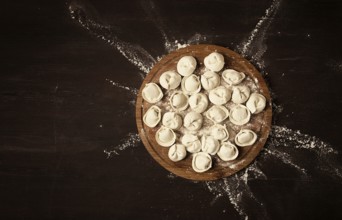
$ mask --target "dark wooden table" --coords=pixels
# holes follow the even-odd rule
[[[7,1],[1,3],[0,72],[0,219],[220,219],[243,219],[247,216],[251,219],[342,219],[341,123],[342,91],[342,1],[313,0],[291,1],[286,0],[238,1],[108,1]],[[158,165],[136,139],[125,145],[126,138],[137,137],[134,112],[135,89],[139,88],[144,74],[142,70],[150,63],[177,47],[176,43],[185,44],[209,43],[224,46],[243,54],[263,72],[272,92],[275,107],[274,128],[265,150],[248,172],[243,171],[231,178],[215,182],[194,182],[174,176]],[[128,90],[113,85],[110,81],[132,88]],[[172,44],[165,49],[165,37]],[[260,168],[264,175],[257,175],[256,168]],[[137,61],[143,69],[131,63]],[[146,49],[149,55],[142,55]],[[138,62],[141,57],[144,62]]]

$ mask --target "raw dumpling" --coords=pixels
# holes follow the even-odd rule
[[[190,95],[197,93],[201,90],[201,84],[198,76],[192,74],[188,76],[187,76],[182,79],[181,86],[182,90],[185,94]]]
[[[202,126],[203,120],[203,118],[201,114],[196,112],[190,112],[186,114],[184,118],[184,127],[189,130],[191,131],[195,131],[199,130]]]
[[[247,108],[249,109],[252,114],[257,114],[264,110],[264,109],[266,105],[266,98],[262,95],[258,93],[252,93],[246,104]]]
[[[181,116],[174,112],[168,112],[163,115],[162,124],[166,127],[167,127],[171,129],[177,130],[178,129],[182,126],[182,120]]]
[[[211,136],[207,136],[203,135],[201,139],[202,148],[201,146],[202,151],[207,153],[211,155],[215,155],[218,151],[220,146],[219,145],[219,141],[214,138]]]
[[[166,71],[160,76],[159,81],[160,85],[164,88],[168,90],[169,89],[175,89],[180,85],[181,81],[181,76],[177,73],[174,71]]]
[[[241,104],[247,101],[249,97],[250,93],[250,89],[246,86],[237,86],[233,88],[232,99],[233,102],[237,104]]]
[[[239,147],[249,146],[254,144],[257,138],[256,132],[255,134],[252,130],[246,129],[242,129],[235,137],[235,141],[236,145],[241,146]]]
[[[174,144],[169,148],[168,155],[169,159],[175,162],[179,161],[185,158],[187,154],[186,150],[184,145],[180,144]]]
[[[239,72],[233,69],[227,69],[222,72],[222,77],[225,81],[226,82],[230,85],[236,85],[243,81],[244,77],[245,79],[245,74],[243,72]]]
[[[239,153],[239,152],[236,146],[230,142],[228,141],[229,142],[224,142],[222,143],[220,148],[217,154],[220,158],[221,160],[226,161],[230,161],[236,159]]]
[[[229,118],[232,123],[236,125],[243,125],[250,121],[250,112],[247,107],[243,106],[245,105],[237,104],[239,105],[236,105],[230,109],[230,113]]]
[[[226,125],[214,124],[216,125],[213,125],[210,129],[210,135],[216,139],[222,141],[224,141],[228,139],[229,137],[229,135],[228,131],[226,127]]]
[[[191,153],[196,153],[200,151],[201,149],[201,143],[199,139],[196,135],[189,134],[185,134],[182,138],[181,141],[184,146],[185,146],[187,151]]]
[[[188,96],[183,93],[179,91],[175,91],[171,96],[170,99],[170,103],[171,107],[175,110],[181,111],[186,109],[188,106]]]
[[[231,96],[231,91],[225,87],[223,86],[219,86],[209,92],[209,99],[213,104],[217,105],[221,105],[225,104],[230,100]]]
[[[173,130],[164,126],[162,126],[156,133],[155,138],[158,144],[164,147],[168,147],[174,144],[176,140],[176,135]]]
[[[154,105],[150,107],[144,115],[143,118],[144,123],[149,127],[153,128],[154,127],[158,124],[161,118],[161,110],[158,106]]]
[[[201,75],[201,81],[202,87],[206,90],[211,90],[215,88],[220,85],[220,77],[217,73],[210,71],[208,71]]]
[[[211,157],[208,153],[202,152],[200,152],[193,155],[192,164],[193,170],[199,173],[200,173],[204,172],[208,170],[212,167],[212,161]]]
[[[143,99],[152,104],[156,103],[162,99],[163,98],[163,94],[159,86],[155,83],[147,83],[142,91],[142,95]]]
[[[204,63],[206,67],[207,68],[212,71],[216,72],[220,71],[223,67],[225,62],[224,61],[224,57],[220,53],[214,52],[204,58]]]
[[[191,56],[184,56],[178,61],[177,66],[177,70],[180,75],[184,76],[188,76],[193,73],[196,68],[197,63],[195,58]]]
[[[191,96],[190,95],[189,102],[190,108],[194,111],[198,113],[202,113],[203,112],[207,109],[208,105],[208,99],[206,95],[202,93],[198,93]]]
[[[215,123],[220,123],[226,119],[229,115],[229,111],[224,106],[214,105],[206,112],[206,117]]]

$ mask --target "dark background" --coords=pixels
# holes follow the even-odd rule
[[[138,69],[130,63],[117,51],[87,31],[71,18],[68,9],[70,2],[60,1],[2,1],[0,9],[0,197],[0,219],[199,219],[240,219],[227,197],[221,197],[211,206],[213,195],[201,184],[171,176],[153,160],[141,144],[131,147],[108,159],[102,151],[117,145],[131,132],[136,132],[134,106],[128,102],[133,98],[128,92],[112,86],[106,79],[110,79],[127,86],[139,88],[141,81]],[[342,152],[340,129],[341,125],[342,89],[342,2],[321,0],[301,1],[284,0],[267,33],[267,51],[264,57],[268,74],[267,79],[274,94],[274,101],[283,107],[283,111],[276,116],[275,124],[285,126],[318,137]],[[155,2],[168,33],[178,39],[187,39],[196,33],[211,36],[204,43],[211,43],[235,49],[238,44],[247,38],[272,1],[243,0],[239,1],[159,1]],[[290,169],[275,160],[262,167],[269,179],[251,181],[250,188],[263,203],[271,219],[342,219],[342,199],[341,179],[318,174],[309,180],[302,180]],[[152,19],[142,10],[142,1],[108,1],[87,1],[105,23],[113,27],[122,40],[140,45],[155,57],[165,55],[162,38]],[[312,154],[301,154],[301,160],[308,160],[314,168],[316,162],[310,158]],[[255,212],[249,219],[261,219]],[[341,165],[341,156],[336,158]]]

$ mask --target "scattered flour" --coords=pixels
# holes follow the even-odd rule
[[[265,14],[258,22],[253,30],[250,34],[247,41],[241,43],[237,48],[241,55],[251,58],[252,62],[253,62],[261,69],[265,68],[264,62],[262,58],[267,49],[267,46],[264,41],[265,41],[267,32],[274,18],[277,13],[281,3],[281,0],[273,0],[273,1],[269,8],[266,9]]]
[[[110,82],[110,83],[116,87],[129,91],[132,95],[137,96],[138,94],[138,89],[130,87],[124,86],[118,83],[113,81],[113,80],[106,79],[106,81]]]
[[[126,59],[139,68],[139,69],[147,74],[156,61],[147,51],[140,46],[131,44],[121,40],[113,33],[113,29],[109,26],[103,24],[99,21],[97,21],[93,18],[92,18],[91,14],[85,5],[80,4],[74,0],[69,6],[69,11],[72,19],[78,22],[81,26],[87,30],[93,35],[103,40],[112,46],[120,52]]]
[[[135,147],[139,144],[141,140],[140,139],[139,134],[135,133],[129,133],[125,139],[123,139],[121,144],[111,148],[110,150],[105,149],[104,152],[107,156],[107,158],[109,158],[113,155],[119,155],[119,152],[122,151],[123,151],[128,148]]]
[[[265,148],[260,154],[260,158],[279,161],[297,170],[301,174],[300,178],[306,178],[310,175],[309,171],[316,168],[299,166],[299,162],[294,160],[292,156],[288,151],[292,149],[297,149],[303,151],[304,153],[308,151],[313,152],[317,155],[318,161],[317,169],[330,176],[342,179],[342,167],[331,158],[338,153],[333,147],[316,137],[312,136],[281,126],[273,125],[269,140]],[[249,182],[256,179],[267,180],[267,176],[257,165],[263,161],[263,159],[256,160],[244,170],[242,170],[232,176],[215,181],[208,181],[204,182],[205,187],[212,193],[214,197],[211,203],[213,206],[220,197],[227,197],[241,218],[248,219],[248,207],[252,206],[257,207],[264,219],[269,219],[263,203],[259,201],[249,187]],[[75,3],[71,3],[69,9],[72,18],[93,35],[104,40],[116,49],[133,64],[146,73],[150,70],[152,66],[156,61],[146,50],[137,45],[133,45],[118,39],[112,32],[110,27],[102,24],[90,18],[84,6]],[[264,16],[260,19],[246,41],[240,44],[237,49],[243,56],[248,57],[259,67],[262,72],[266,69],[262,58],[267,49],[265,42],[267,31],[280,6],[281,0],[274,0],[266,11]],[[167,52],[184,47],[190,44],[195,44],[206,40],[206,36],[196,34],[187,41],[171,40],[167,35],[161,19],[153,2],[149,0],[144,8],[162,34]],[[127,137],[123,139],[121,144],[104,151],[108,158],[128,148],[135,147],[141,142],[138,133],[129,133]],[[128,91],[135,95],[137,94],[137,89],[124,86],[111,80],[105,79],[115,86]],[[273,104],[274,114],[282,112],[283,106]],[[341,71],[340,63],[326,64]],[[170,179],[177,178],[173,173],[166,176]],[[141,79],[145,76],[140,73]],[[160,56],[157,60],[161,60]]]

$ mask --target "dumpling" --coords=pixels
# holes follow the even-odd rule
[[[158,106],[154,105],[147,110],[143,117],[143,121],[147,126],[152,128],[156,126],[159,122],[161,119],[161,110]]]
[[[206,95],[202,93],[198,93],[196,94],[192,94],[194,95],[190,96],[189,101],[190,108],[194,111],[198,113],[200,113],[204,112],[207,108],[209,103],[208,104],[208,99]]]
[[[196,153],[200,151],[201,149],[201,143],[199,139],[196,135],[189,134],[185,134],[181,139],[181,143],[185,146],[186,150],[191,153]]]
[[[236,159],[239,154],[239,152],[236,146],[230,142],[228,141],[229,142],[224,142],[222,143],[220,148],[217,154],[221,160],[226,161],[230,161]]]
[[[203,120],[203,118],[201,114],[196,112],[190,112],[186,114],[184,118],[184,127],[189,130],[191,131],[195,131],[199,130],[202,126]]]
[[[206,117],[215,123],[220,123],[226,119],[229,115],[229,111],[224,106],[214,105],[206,112]]]
[[[177,70],[180,75],[184,76],[188,76],[193,73],[196,68],[197,62],[195,58],[191,56],[184,56],[178,61],[177,66]]]
[[[207,153],[211,155],[215,155],[218,151],[220,146],[219,143],[220,142],[211,136],[202,135],[201,141],[202,147],[201,146],[202,151]]]
[[[152,104],[156,103],[162,99],[163,98],[163,94],[162,91],[159,86],[155,83],[147,83],[142,91],[142,95],[143,99]]]
[[[158,144],[164,147],[168,147],[174,144],[176,140],[176,135],[173,130],[164,126],[160,126],[162,127],[156,132],[155,138]]]
[[[186,109],[188,106],[188,96],[183,93],[179,91],[175,91],[171,96],[170,99],[170,103],[171,107],[175,110],[181,111]]]
[[[212,167],[212,161],[211,156],[207,153],[204,152],[200,152],[193,155],[192,163],[192,167],[196,172],[200,173],[204,172],[208,170]]]
[[[222,141],[224,141],[228,139],[229,138],[229,134],[227,129],[225,125],[216,124],[211,127],[210,128],[210,135],[216,139]]]
[[[241,147],[253,145],[257,139],[257,137],[256,133],[249,129],[242,129],[235,137],[235,144]]]
[[[184,127],[191,131],[196,131],[200,129],[202,127],[203,119],[202,115],[196,112],[189,112],[185,115],[184,120]]]
[[[181,81],[181,76],[177,73],[174,71],[166,71],[160,76],[159,81],[160,85],[164,88],[168,90],[171,89],[175,89],[180,85]]]
[[[222,105],[227,103],[231,98],[231,91],[225,87],[223,86],[219,86],[209,92],[209,99],[213,104],[218,105]]]
[[[243,81],[244,77],[245,79],[245,74],[243,72],[239,72],[233,69],[227,69],[222,72],[222,77],[226,83],[227,82],[230,85],[236,85]]]
[[[213,52],[204,58],[204,63],[206,67],[207,68],[212,71],[217,72],[221,70],[225,64],[223,55],[219,53],[215,52]]]
[[[247,107],[243,106],[245,105],[237,104],[239,105],[236,105],[230,109],[229,119],[233,124],[238,125],[243,125],[249,122],[250,118],[250,112]]]
[[[197,93],[201,90],[201,84],[198,76],[192,74],[188,76],[187,76],[182,79],[181,86],[182,90],[185,94],[190,95]]]
[[[163,115],[162,124],[166,127],[167,127],[171,129],[177,130],[178,129],[182,126],[182,120],[181,116],[174,112],[168,112]]]
[[[258,93],[252,93],[246,104],[247,108],[249,109],[252,114],[257,114],[264,110],[264,109],[266,105],[266,98],[262,95]]]
[[[237,86],[233,88],[232,98],[232,102],[233,102],[237,104],[241,104],[247,101],[250,95],[250,89],[246,86]]]
[[[202,87],[206,90],[211,90],[215,88],[220,85],[220,77],[217,73],[210,71],[208,71],[201,75],[201,81]]]
[[[187,154],[185,146],[181,144],[175,144],[170,147],[168,152],[168,156],[171,161],[176,162],[181,160],[185,158]]]

